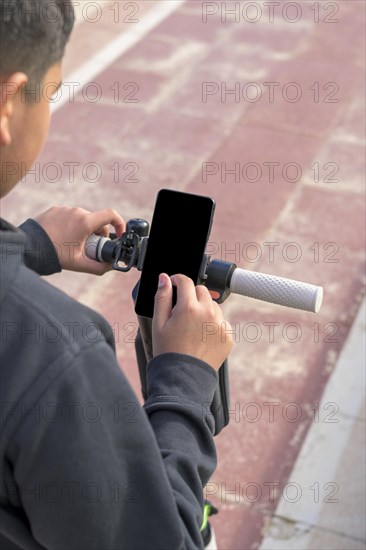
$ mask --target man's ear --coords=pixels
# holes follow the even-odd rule
[[[20,92],[21,88],[27,83],[28,79],[27,75],[21,72],[17,72],[7,77],[0,78],[0,95],[1,93],[0,102],[0,146],[8,146],[11,142],[10,120],[13,113],[15,100]]]

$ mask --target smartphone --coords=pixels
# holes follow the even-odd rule
[[[135,304],[135,311],[138,315],[152,318],[154,310],[154,298],[157,290],[159,274],[163,272],[169,275],[180,273],[190,277],[197,284],[201,264],[210,232],[215,208],[215,201],[209,197],[170,190],[162,189],[158,194],[156,201],[137,297]]]

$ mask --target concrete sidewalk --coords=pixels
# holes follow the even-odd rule
[[[99,2],[100,10],[85,0],[79,8],[81,15],[65,60],[64,86],[57,101],[49,141],[34,169],[17,189],[2,201],[2,216],[15,224],[54,205],[79,206],[92,210],[113,206],[124,218],[143,217],[150,221],[157,192],[162,187],[213,196],[217,205],[208,251],[216,257],[236,262],[241,267],[292,278],[323,286],[326,294],[320,314],[316,315],[233,296],[222,306],[233,327],[236,344],[230,359],[231,393],[231,423],[217,439],[219,465],[206,491],[221,513],[213,520],[221,550],[260,548],[264,536],[263,548],[342,548],[364,548],[363,509],[345,515],[364,493],[363,471],[357,461],[345,463],[344,442],[327,450],[339,455],[338,469],[328,470],[329,458],[320,457],[327,477],[298,478],[297,459],[307,448],[307,433],[318,427],[327,439],[347,425],[350,447],[361,453],[359,434],[365,423],[364,413],[343,411],[341,394],[321,399],[342,352],[363,299],[365,269],[365,154],[365,4],[359,0],[289,3],[269,7],[268,3],[183,1]],[[104,315],[115,329],[120,364],[139,396],[140,392],[133,342],[137,327],[130,294],[139,273],[110,273],[101,278],[73,273],[56,274],[47,280]],[[323,513],[314,500],[339,499]],[[356,368],[352,355],[345,368],[352,378]],[[294,505],[296,485],[289,486],[290,480],[300,486],[299,506]],[[287,543],[283,537],[284,525],[289,527]]]
[[[337,364],[320,402],[319,409],[331,411],[327,423],[314,423],[308,433],[287,484],[286,499],[282,498],[272,518],[265,531],[266,535],[261,545],[261,550],[331,549],[364,549],[366,537],[365,472],[366,467],[365,430],[366,419],[365,414],[365,324],[366,314],[364,301],[361,307],[345,345],[338,359]],[[299,487],[305,487],[307,491],[300,494]],[[337,408],[337,415],[333,414]]]

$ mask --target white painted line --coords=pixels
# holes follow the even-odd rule
[[[67,80],[66,85],[62,86],[59,92],[60,99],[51,104],[51,108],[52,114],[70,100],[70,92],[73,88],[70,84],[74,84],[74,89],[76,93],[82,89],[84,85],[90,82],[117,59],[140,41],[145,36],[179,7],[187,0],[172,0],[170,1],[162,1],[155,7],[145,15],[143,15],[141,20],[130,29],[121,33],[84,64],[67,76]]]
[[[365,395],[364,391],[365,385],[365,357],[366,345],[365,341],[366,317],[365,301],[363,301],[343,349],[338,359],[335,371],[328,383],[326,389],[327,393],[338,405],[341,413],[351,417],[357,417],[360,408]]]
[[[334,516],[340,513],[342,490],[347,491],[347,487],[340,488],[338,495],[334,493],[334,498],[339,500],[339,507],[329,497],[333,490],[337,492],[337,487],[330,484],[336,480],[338,465],[350,448],[350,437],[365,396],[365,300],[360,308],[349,335],[340,355],[335,369],[327,385],[319,406],[319,411],[323,411],[318,423],[313,424],[307,435],[288,482],[301,489],[301,497],[296,503],[282,498],[275,512],[266,536],[262,542],[259,550],[283,550],[299,548],[306,549],[312,535],[312,526],[327,530],[328,526],[321,522],[325,511]],[[349,470],[348,474],[350,480],[358,473]],[[346,519],[339,523],[339,530],[345,524]],[[351,536],[355,533],[343,533],[342,536]],[[287,528],[287,536],[283,535]],[[314,498],[318,491],[318,498]],[[346,518],[347,514],[341,516]]]

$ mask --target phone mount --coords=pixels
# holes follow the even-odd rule
[[[115,239],[111,241],[116,243],[112,267],[116,270],[124,272],[127,272],[134,267],[141,271],[143,266],[147,246],[149,229],[149,224],[145,219],[135,218],[128,221],[126,226],[126,230],[120,239]],[[123,266],[120,265],[120,261],[127,265]]]
[[[127,272],[133,268],[142,271],[148,242],[149,224],[146,220],[139,218],[133,218],[127,222],[126,229],[121,238],[117,238],[115,234],[110,234],[110,239],[101,239],[101,260],[111,262],[113,269],[118,271]],[[215,301],[221,303],[225,301],[230,294],[230,281],[232,274],[237,267],[235,263],[215,260],[211,260],[210,256],[204,253],[199,274],[199,283],[208,286],[212,291],[216,293]],[[121,266],[121,262],[125,264],[125,266]]]

